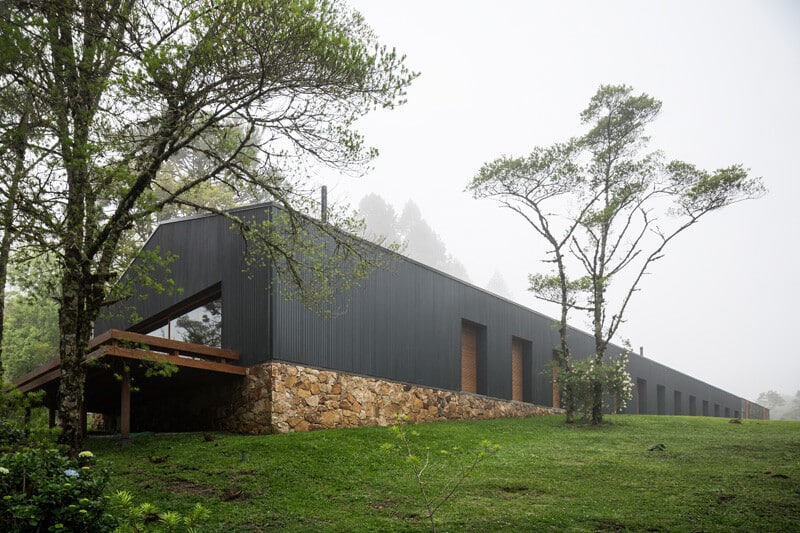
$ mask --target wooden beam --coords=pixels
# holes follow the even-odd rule
[[[37,377],[22,384],[17,385],[18,390],[23,393],[29,392],[52,381],[59,379],[61,375],[60,363],[57,368],[50,370],[44,369],[44,373],[42,373]]]
[[[169,353],[178,352],[185,355],[215,358],[234,361],[239,360],[239,353],[234,350],[213,347],[158,337],[114,329],[111,329],[99,335],[90,341],[89,348],[91,350],[115,340],[137,344],[155,351],[163,350]]]
[[[238,361],[239,355],[238,351],[194,344],[119,330],[111,329],[95,337],[89,344],[91,352],[86,357],[87,362],[107,355],[144,361],[162,361],[171,363],[181,367],[187,367],[238,375],[246,375],[246,369],[229,363]],[[35,390],[61,377],[61,361],[57,358],[14,381],[13,384],[23,393]],[[131,347],[119,345],[127,342],[135,345]],[[161,350],[168,352],[163,354]]]
[[[246,373],[246,368],[233,365],[227,363],[223,363],[153,352],[146,350],[106,345],[91,353],[86,358],[90,360],[105,356],[119,357],[143,361],[171,363],[179,367],[186,367],[244,376]]]
[[[19,378],[18,378],[12,382],[21,392],[26,392],[36,387],[30,387],[29,382],[39,379],[43,374],[48,373],[55,369],[58,369],[59,373],[57,377],[60,376],[60,367],[61,363],[59,358],[56,357],[55,359],[41,366]]]

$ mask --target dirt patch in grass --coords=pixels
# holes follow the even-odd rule
[[[167,491],[178,494],[189,494],[211,498],[217,496],[217,490],[211,486],[183,479],[176,479],[170,481],[167,485]]]

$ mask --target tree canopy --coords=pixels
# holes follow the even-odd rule
[[[414,77],[394,50],[381,45],[360,15],[336,0],[264,2],[260,0],[121,0],[109,2],[71,0],[60,2],[11,1],[0,10],[4,59],[0,89],[19,94],[37,110],[36,123],[25,126],[23,194],[13,199],[20,216],[32,223],[25,245],[55,255],[59,267],[58,298],[62,376],[59,394],[63,441],[76,451],[80,444],[80,408],[84,375],[82,361],[93,323],[119,273],[121,244],[135,225],[170,205],[181,205],[218,213],[217,206],[193,192],[205,184],[237,191],[255,188],[284,208],[290,218],[298,221],[310,208],[300,179],[310,161],[355,170],[376,155],[354,128],[355,120],[377,107],[392,107],[403,102],[406,88]],[[287,247],[297,240],[273,235],[263,237],[262,252],[287,264],[299,256]],[[203,163],[178,184],[158,179],[163,169],[189,159]],[[335,218],[325,223],[303,218],[333,237]],[[3,126],[18,124],[26,111],[18,105]],[[9,174],[4,176],[5,199],[11,199]],[[302,224],[288,222],[280,231],[290,231]],[[291,276],[299,270],[290,266],[283,271]]]
[[[752,178],[746,169],[737,164],[708,172],[681,161],[665,162],[661,152],[647,152],[649,140],[646,130],[659,114],[662,103],[646,94],[636,94],[630,86],[603,85],[579,116],[588,129],[584,135],[546,147],[537,147],[526,157],[502,157],[483,165],[468,187],[475,197],[494,199],[523,217],[538,236],[549,243],[549,257],[545,260],[554,266],[553,271],[530,274],[530,288],[536,296],[561,305],[559,354],[565,377],[571,369],[567,327],[568,312],[574,309],[589,313],[595,340],[594,366],[598,369],[603,363],[607,347],[623,322],[627,307],[645,275],[674,239],[712,212],[735,203],[764,195],[765,189],[760,178]],[[603,384],[595,380],[593,387],[592,422],[602,422]],[[608,289],[615,286],[621,295],[618,301],[610,301]]]

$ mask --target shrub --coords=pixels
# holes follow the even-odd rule
[[[106,511],[107,499],[102,495],[109,476],[104,469],[91,466],[92,457],[89,452],[83,453],[76,459],[67,458],[54,449],[35,449],[29,448],[3,455],[0,459],[0,530],[9,532],[40,531],[100,532],[114,530],[117,520]]]
[[[397,444],[383,443],[382,448],[388,451],[397,451],[409,466],[413,473],[422,500],[425,506],[428,521],[432,532],[437,533],[435,515],[442,506],[453,497],[459,487],[488,455],[496,453],[499,449],[498,445],[483,440],[477,449],[471,452],[464,452],[460,447],[454,447],[448,450],[442,449],[432,457],[430,449],[416,450],[410,439],[420,436],[415,430],[407,431],[406,426],[409,420],[407,416],[397,414],[395,423],[390,430],[397,440]],[[440,459],[437,465],[436,456]]]
[[[591,419],[594,396],[594,383],[602,383],[603,390],[612,398],[612,412],[619,412],[625,407],[632,397],[633,386],[631,378],[626,369],[628,358],[627,351],[616,358],[608,361],[604,364],[599,364],[592,358],[572,362],[569,371],[561,370],[557,376],[558,385],[563,392],[567,387],[571,387],[575,410],[583,419]]]
[[[120,521],[115,533],[139,533],[147,531],[170,532],[194,532],[199,524],[210,517],[210,512],[200,504],[196,504],[190,513],[183,515],[174,511],[159,512],[157,508],[149,503],[136,504],[129,491],[117,491],[111,497],[111,508]]]

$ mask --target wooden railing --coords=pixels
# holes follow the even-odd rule
[[[143,361],[150,361],[170,363],[180,367],[187,367],[245,376],[246,369],[237,365],[239,353],[233,350],[212,347],[119,330],[111,329],[97,336],[90,341],[87,362],[106,356],[118,357]],[[60,360],[56,359],[13,381],[15,386],[22,392],[29,392],[61,377],[61,367]]]
[[[181,367],[188,367],[241,375],[245,375],[245,369],[233,363],[238,362],[239,356],[238,351],[184,342],[114,329],[112,329],[95,337],[89,344],[89,353],[86,360],[91,360],[105,356],[111,356],[148,361],[153,361],[171,363]]]

